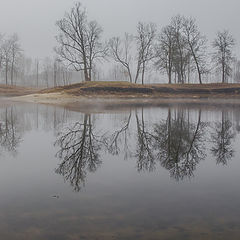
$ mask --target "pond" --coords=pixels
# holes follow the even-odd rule
[[[174,104],[156,107],[130,107],[106,111],[78,112],[59,107],[34,104],[15,104],[7,103],[0,106],[0,233],[1,239],[45,239],[70,239],[151,239],[240,239],[240,193],[239,189],[240,175],[240,109],[233,106],[217,106]]]

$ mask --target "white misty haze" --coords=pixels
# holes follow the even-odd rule
[[[130,0],[82,0],[83,5],[87,8],[90,19],[95,19],[100,23],[104,30],[104,38],[108,38],[116,35],[121,35],[125,32],[135,33],[137,21],[153,22],[157,23],[159,29],[169,23],[171,17],[177,14],[181,14],[195,17],[203,34],[205,34],[211,42],[218,30],[229,29],[237,41],[237,45],[240,46],[239,16],[240,0],[230,0],[226,1],[220,0]],[[53,55],[53,47],[56,45],[55,38],[57,31],[55,24],[56,20],[62,18],[65,12],[69,10],[75,1],[73,0],[0,0],[1,5],[0,12],[0,32],[7,34],[18,33],[22,47],[27,55],[33,57],[43,57]]]

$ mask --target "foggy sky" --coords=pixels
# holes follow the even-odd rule
[[[157,23],[159,29],[168,23],[173,15],[180,14],[195,17],[202,33],[206,35],[210,43],[218,30],[229,29],[237,41],[240,46],[240,35],[239,18],[240,0],[144,0],[82,0],[83,6],[85,6],[89,15],[89,19],[96,20],[100,23],[104,30],[104,38],[108,39],[109,37],[121,35],[125,32],[134,33],[138,21],[142,21],[147,22],[151,21]],[[56,20],[62,18],[65,12],[69,10],[75,1],[73,0],[0,0],[0,32],[7,34],[18,33],[23,48],[28,56],[41,58],[53,55],[53,48],[56,44],[55,37],[57,33],[57,29],[55,25]]]

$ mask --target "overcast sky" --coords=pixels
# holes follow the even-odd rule
[[[169,23],[171,17],[177,14],[182,14],[195,17],[201,30],[211,41],[218,30],[229,29],[237,41],[238,47],[240,44],[240,33],[239,20],[240,0],[82,0],[83,6],[85,6],[89,15],[89,19],[97,20],[102,26],[104,30],[104,37],[108,38],[112,36],[121,35],[125,32],[135,33],[137,21],[153,22],[157,23],[159,29]],[[55,24],[56,20],[62,18],[65,12],[69,10],[75,1],[73,0],[0,0],[0,32],[7,34],[18,33],[22,46],[27,56],[42,58],[53,54],[53,47],[56,45],[55,38],[57,31]]]

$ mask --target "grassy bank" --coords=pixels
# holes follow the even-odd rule
[[[126,82],[85,82],[81,83],[60,87],[49,89],[44,89],[38,93],[64,93],[69,95],[78,96],[87,96],[110,97],[114,96],[119,97],[196,97],[233,96],[237,97],[240,96],[240,84],[182,84],[148,84],[144,85],[138,84],[134,84]]]
[[[32,94],[37,92],[38,90],[31,88],[17,86],[13,86],[9,85],[0,84],[0,97],[9,97],[22,96]]]
[[[30,88],[15,86],[0,85],[0,96],[4,97],[21,96],[29,95],[29,97],[54,98],[61,94],[61,98],[70,98],[72,97],[77,98],[81,97],[94,98],[96,97],[101,98],[141,98],[145,99],[152,98],[240,98],[240,84],[192,84],[148,84],[144,85],[125,82],[85,82],[64,86],[39,90]]]

